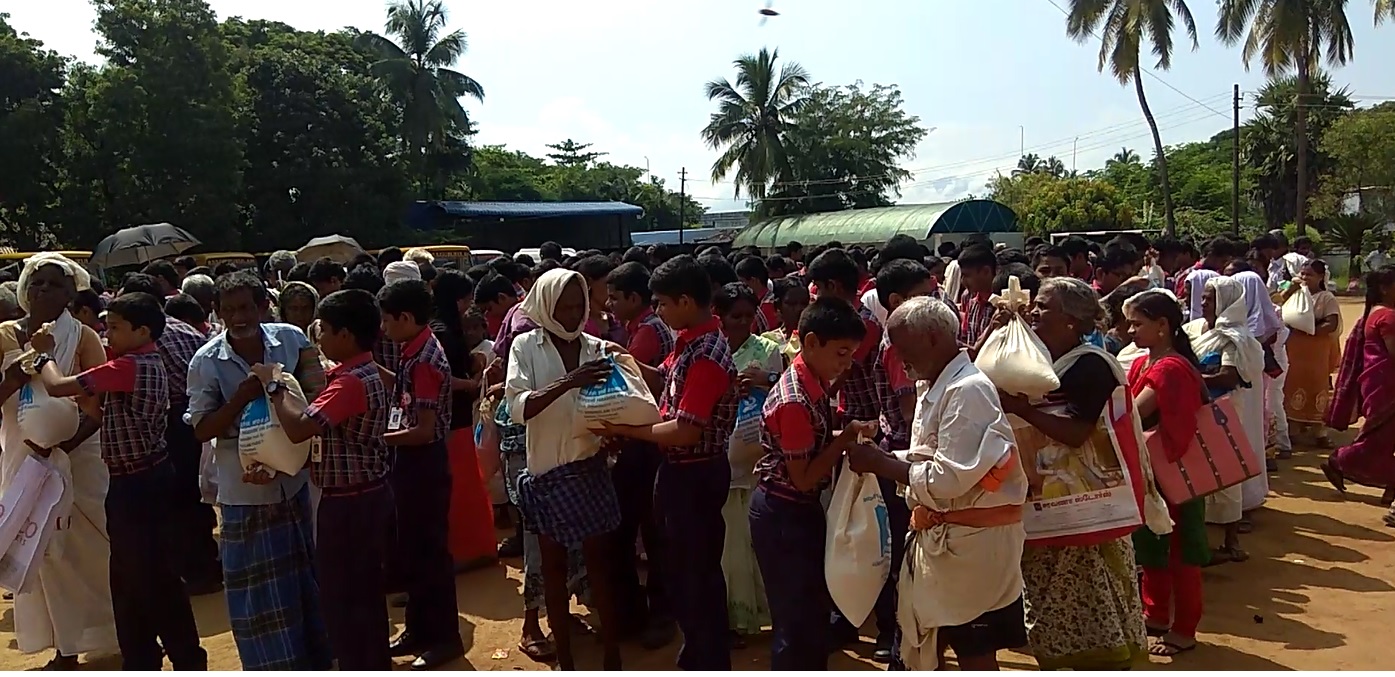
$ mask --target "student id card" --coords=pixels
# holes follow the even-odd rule
[[[396,431],[401,430],[404,412],[402,407],[390,407],[387,425],[387,431]]]
[[[311,438],[310,443],[309,454],[311,462],[316,463],[322,462],[322,439],[317,436]]]

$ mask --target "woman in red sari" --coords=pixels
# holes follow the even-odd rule
[[[1395,267],[1388,266],[1366,274],[1366,310],[1361,320],[1355,325],[1346,345],[1333,399],[1327,413],[1327,425],[1343,431],[1360,415],[1366,420],[1352,444],[1337,449],[1322,466],[1324,474],[1337,490],[1344,493],[1347,479],[1362,485],[1385,488],[1382,504],[1390,505],[1395,495]],[[1387,526],[1395,526],[1395,510],[1384,517]]]

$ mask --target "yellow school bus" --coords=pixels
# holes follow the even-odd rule
[[[197,254],[193,256],[199,265],[212,268],[223,262],[232,262],[240,268],[257,268],[258,260],[253,254],[245,252],[217,252],[219,253]]]
[[[417,248],[431,253],[434,259],[454,262],[458,269],[465,270],[471,266],[471,251],[469,247],[464,245],[430,245]]]
[[[0,265],[4,265],[12,262],[22,262],[33,256],[37,252],[18,252],[10,250],[10,248],[2,248],[0,251]],[[91,257],[91,251],[64,250],[55,252],[85,267],[89,264]]]

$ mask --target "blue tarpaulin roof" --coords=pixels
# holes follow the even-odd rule
[[[627,215],[638,216],[644,212],[642,208],[631,204],[613,201],[581,202],[519,202],[497,201],[441,201],[430,203],[452,216],[464,218],[535,218],[584,216]]]

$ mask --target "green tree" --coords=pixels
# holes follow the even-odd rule
[[[712,181],[721,181],[734,171],[735,196],[739,197],[743,186],[750,198],[758,200],[765,197],[770,184],[788,173],[789,161],[785,146],[785,135],[793,118],[806,101],[809,78],[803,67],[793,61],[782,64],[777,71],[778,50],[763,49],[757,55],[743,55],[735,61],[737,76],[734,84],[725,78],[708,82],[705,89],[708,99],[718,103],[718,108],[700,134],[709,147],[722,152],[712,167]]]
[[[1319,143],[1326,130],[1354,106],[1345,89],[1333,90],[1328,76],[1319,70],[1310,76],[1308,104],[1300,106],[1295,105],[1299,85],[1295,76],[1280,77],[1267,82],[1257,96],[1257,114],[1242,127],[1242,165],[1249,168],[1254,178],[1252,198],[1261,208],[1268,228],[1281,228],[1290,223],[1297,224],[1300,187],[1305,196],[1317,191],[1318,179],[1331,165],[1330,159],[1319,150]],[[1301,112],[1307,120],[1304,129],[1305,137],[1294,138],[1295,121]],[[1300,183],[1298,169],[1300,158],[1308,171]]]
[[[1163,201],[1167,234],[1176,234],[1177,227],[1168,175],[1166,154],[1156,122],[1146,98],[1142,80],[1141,50],[1146,46],[1156,58],[1155,66],[1163,71],[1170,68],[1173,46],[1172,30],[1176,19],[1180,19],[1193,48],[1198,46],[1196,24],[1184,0],[1072,0],[1067,20],[1067,34],[1080,43],[1095,37],[1098,27],[1100,43],[1098,69],[1102,72],[1107,69],[1122,84],[1133,83],[1141,109],[1150,129],[1154,143],[1155,157]]]
[[[1042,235],[1057,232],[1130,229],[1133,223],[1133,210],[1113,186],[1101,180],[1089,178],[1057,178],[1045,173],[1029,173],[1016,176],[997,176],[989,182],[990,197],[1009,206],[1018,214],[1025,234]]]
[[[547,146],[555,152],[546,154],[547,159],[552,160],[554,164],[561,166],[579,166],[584,167],[593,163],[607,154],[602,152],[588,151],[592,144],[586,143],[579,143],[569,138],[556,144],[547,144]]]
[[[533,201],[556,200],[555,196],[545,193],[549,188],[546,184],[549,168],[543,161],[520,151],[511,151],[502,146],[482,146],[474,150],[474,162],[468,176],[458,181],[449,195],[451,199],[493,200],[512,201]]]
[[[51,243],[52,234],[48,220],[57,197],[56,186],[61,168],[61,131],[63,111],[61,93],[66,78],[66,62],[60,55],[43,47],[43,43],[18,32],[8,24],[8,14],[0,13],[0,159],[0,232],[0,238],[27,251]]]
[[[815,86],[785,133],[784,147],[788,160],[787,177],[772,187],[768,199],[760,201],[757,210],[762,216],[832,211],[891,205],[893,197],[899,196],[898,185],[914,177],[899,165],[899,161],[913,156],[915,147],[928,133],[918,118],[905,112],[902,94],[896,86],[878,84],[868,88],[856,84],[838,87]]]
[[[447,24],[447,13],[440,0],[407,0],[390,3],[385,27],[388,37],[369,31],[358,35],[357,42],[380,57],[371,67],[372,74],[379,79],[401,110],[399,136],[403,147],[420,177],[431,171],[425,159],[431,151],[447,147],[472,130],[468,115],[460,101],[461,96],[483,101],[485,91],[477,81],[453,68],[467,50],[468,45],[466,33],[460,29],[443,35]]]
[[[1054,155],[1044,158],[1032,152],[1021,157],[1012,172],[1014,176],[1025,174],[1043,174],[1057,178],[1062,178],[1066,176],[1067,172],[1062,161]]]
[[[1320,218],[1331,218],[1341,213],[1346,198],[1354,195],[1363,213],[1373,216],[1382,223],[1395,222],[1395,106],[1382,109],[1366,109],[1353,112],[1334,121],[1321,140],[1319,148],[1332,162],[1332,171],[1323,177],[1320,189],[1314,200],[1314,215]]]
[[[1290,72],[1295,73],[1297,85],[1293,131],[1297,146],[1295,162],[1296,184],[1294,222],[1298,235],[1305,234],[1309,183],[1308,151],[1309,137],[1307,130],[1312,74],[1324,61],[1333,66],[1344,66],[1352,55],[1354,40],[1346,15],[1347,0],[1220,0],[1216,34],[1225,44],[1234,45],[1244,39],[1242,57],[1246,69],[1257,56],[1266,74],[1272,78]],[[1377,22],[1382,16],[1382,0],[1377,5]]]

